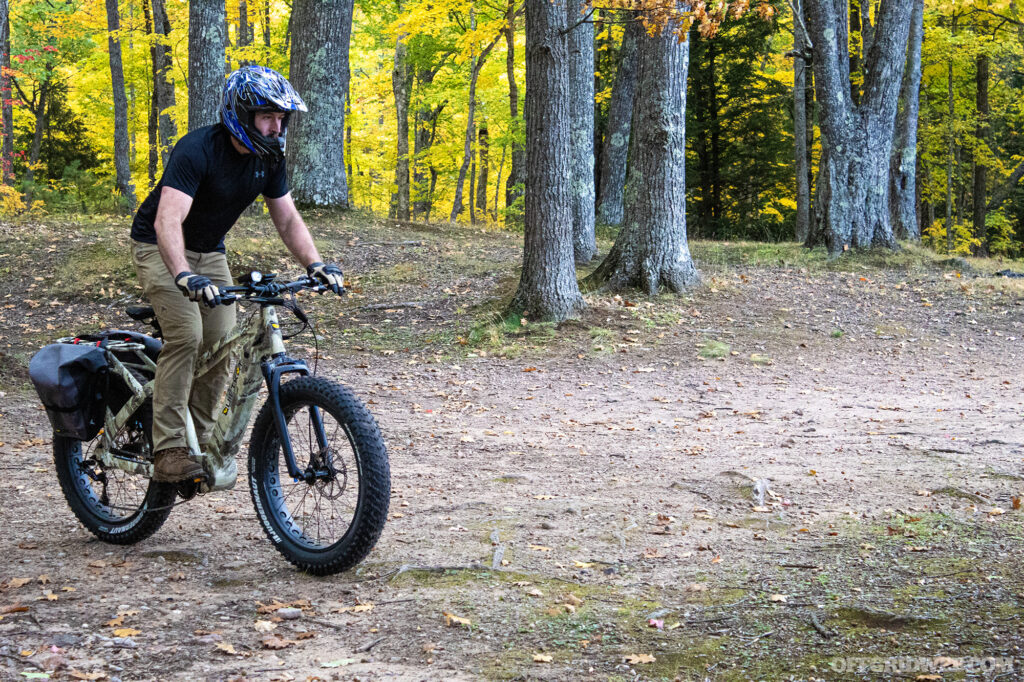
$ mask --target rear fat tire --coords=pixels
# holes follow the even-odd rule
[[[390,469],[385,445],[374,418],[358,399],[345,387],[320,377],[299,377],[280,386],[280,403],[292,433],[301,425],[292,417],[305,406],[316,406],[337,429],[328,428],[328,438],[335,436],[331,445],[340,466],[355,467],[348,477],[350,485],[353,472],[359,477],[356,491],[345,490],[343,494],[356,497],[347,528],[339,539],[328,544],[319,544],[308,536],[288,505],[295,487],[308,484],[293,483],[288,475],[274,420],[274,412],[269,401],[261,408],[252,430],[248,462],[251,495],[259,519],[269,540],[286,559],[300,569],[315,575],[328,575],[347,570],[362,561],[377,543],[386,521],[390,497]],[[308,465],[309,455],[292,434],[292,443],[299,468]],[[318,481],[321,492],[328,485]]]
[[[133,475],[118,469],[109,469],[104,473],[130,484],[136,483],[140,492],[145,485],[145,495],[134,511],[115,509],[103,504],[97,491],[102,485],[88,477],[82,465],[83,453],[93,441],[85,442],[56,435],[53,440],[55,467],[60,487],[72,511],[81,523],[100,540],[117,545],[134,544],[149,537],[161,527],[169,515],[175,498],[175,491],[172,485],[147,480],[140,475]],[[152,453],[152,434],[151,401],[147,400],[134,415],[141,421],[145,440],[144,447]],[[110,400],[116,408],[127,399],[128,389],[124,385],[113,386],[113,380],[109,390]]]

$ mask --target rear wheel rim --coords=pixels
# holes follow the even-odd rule
[[[93,515],[105,522],[115,524],[125,523],[145,509],[150,481],[145,477],[113,467],[107,467],[92,457],[92,452],[99,440],[95,439],[87,444],[77,441],[73,444],[69,454],[72,460],[72,484],[78,496]],[[114,439],[115,447],[130,451],[141,459],[151,459],[151,445],[145,434],[142,421],[134,418],[118,432]],[[87,445],[86,451],[83,455],[83,445]]]

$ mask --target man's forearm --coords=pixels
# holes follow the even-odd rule
[[[172,278],[184,271],[188,271],[190,267],[185,257],[185,248],[181,225],[172,220],[165,218],[157,221],[156,229],[158,246],[162,259]]]
[[[279,228],[280,237],[296,260],[304,267],[321,260],[317,249],[308,228],[300,216],[296,214],[284,225]]]

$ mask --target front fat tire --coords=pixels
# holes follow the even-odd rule
[[[281,480],[287,473],[274,419],[274,412],[269,401],[261,408],[252,431],[248,462],[251,495],[259,519],[270,541],[286,559],[300,569],[314,575],[332,575],[352,568],[367,556],[379,538],[386,521],[390,497],[390,470],[385,444],[373,416],[347,388],[320,377],[299,377],[280,386],[280,405],[289,421],[297,411],[311,405],[328,414],[345,433],[338,434],[338,458],[343,458],[356,468],[358,483],[351,521],[341,538],[329,544],[318,545],[309,538],[292,516]],[[298,466],[306,467],[308,454],[295,447]],[[289,432],[297,425],[289,423]]]
[[[87,482],[81,477],[86,475],[81,467],[83,443],[77,440],[55,436],[53,441],[56,473],[63,493],[72,511],[81,523],[93,534],[102,541],[118,545],[129,545],[144,540],[159,530],[169,515],[175,498],[174,487],[168,484],[150,481],[143,500],[136,510],[121,517],[116,517],[105,508]]]

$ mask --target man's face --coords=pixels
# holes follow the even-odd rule
[[[281,112],[257,112],[254,117],[254,126],[261,134],[267,137],[274,138],[278,137],[282,130],[285,114]]]

